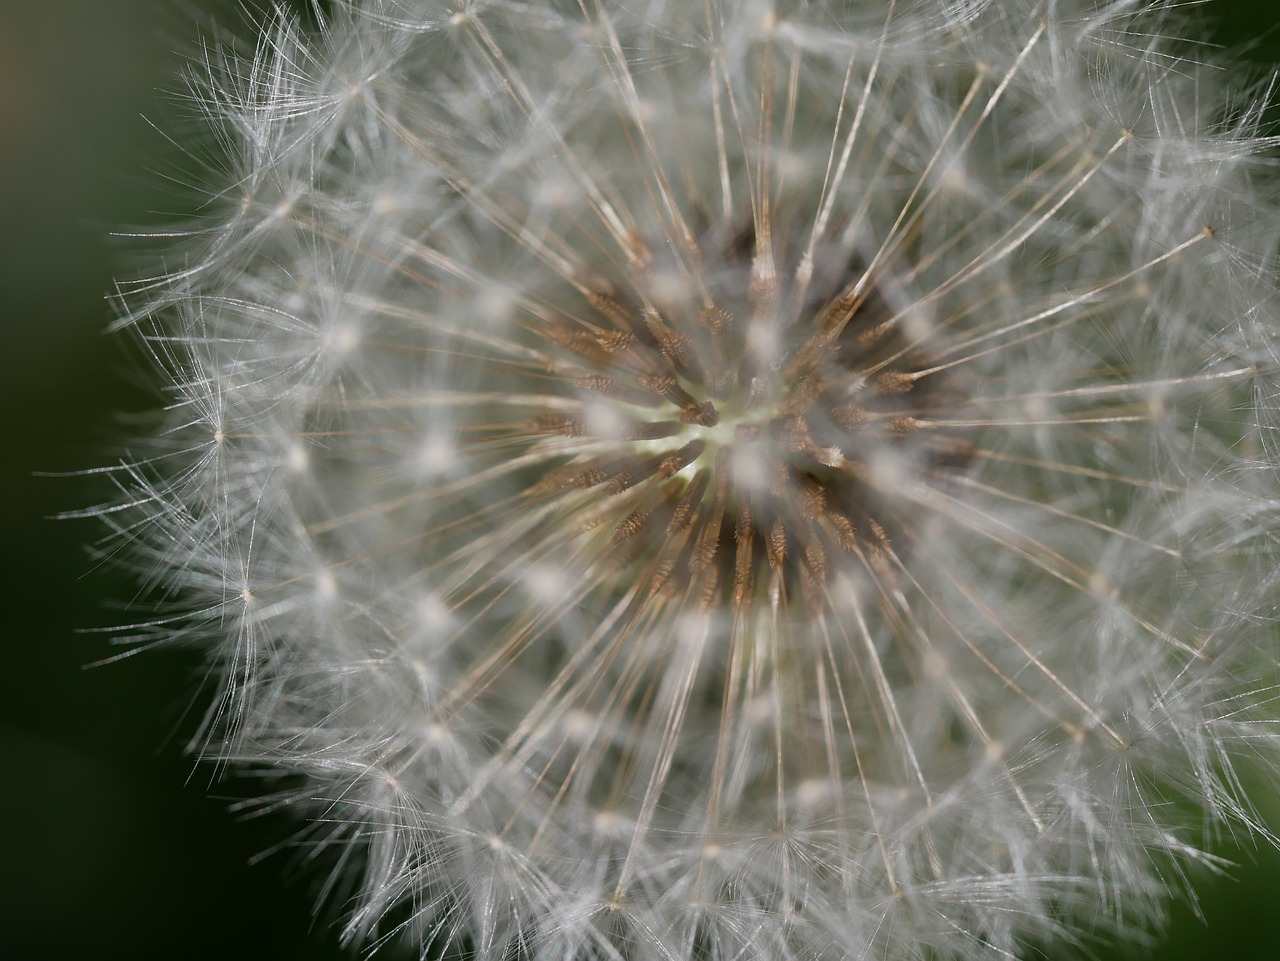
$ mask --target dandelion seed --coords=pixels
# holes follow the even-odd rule
[[[861,3],[350,0],[310,37],[282,15],[252,55],[213,50],[196,100],[215,122],[228,164],[182,269],[141,283],[124,298],[170,378],[176,400],[164,450],[121,475],[133,511],[104,515],[192,614],[152,630],[204,639],[226,682],[205,729],[208,756],[281,774],[353,893],[348,938],[467,944],[479,959],[1009,958],[1029,942],[1142,925],[1159,914],[1207,822],[1264,832],[1235,772],[1247,757],[1275,758],[1270,713],[1277,591],[1276,286],[1280,210],[1255,104],[1234,111],[1216,76],[1170,41],[1170,4],[912,0]]]

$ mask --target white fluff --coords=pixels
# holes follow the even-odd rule
[[[207,726],[209,756],[291,777],[282,799],[311,820],[310,843],[343,850],[335,889],[354,893],[348,937],[469,945],[478,959],[969,959],[1018,957],[1028,941],[1141,925],[1158,916],[1208,823],[1259,830],[1235,772],[1242,758],[1274,759],[1277,563],[1277,200],[1270,143],[1256,132],[1262,106],[1221,87],[1224,75],[1172,44],[1170,4],[957,0],[527,0],[349,0],[312,36],[280,15],[251,56],[211,49],[195,95],[218,134],[205,217],[179,241],[183,266],[125,293],[129,319],[146,332],[175,397],[162,445],[122,476],[130,508],[106,513],[142,570],[182,605],[150,631],[206,644],[226,683]],[[698,355],[669,411],[646,372],[678,370],[667,330]],[[703,474],[712,479],[683,542],[676,503]],[[853,301],[827,342],[815,337],[830,302]]]

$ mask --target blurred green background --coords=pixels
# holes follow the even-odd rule
[[[47,478],[32,473],[70,471],[114,462],[131,416],[158,403],[126,337],[103,335],[111,314],[103,299],[115,276],[131,274],[137,246],[111,240],[110,231],[173,221],[184,212],[183,194],[165,181],[183,158],[147,121],[181,139],[188,121],[165,92],[180,89],[176,72],[198,36],[215,28],[248,34],[253,15],[224,0],[0,0],[0,438],[0,506],[6,659],[0,673],[0,817],[4,853],[0,860],[0,949],[13,958],[158,958],[323,959],[343,957],[325,917],[312,915],[316,877],[295,870],[287,854],[249,863],[291,830],[287,821],[236,819],[207,768],[195,768],[182,749],[196,719],[187,712],[199,664],[189,653],[168,649],[89,671],[83,667],[112,653],[106,636],[81,631],[124,621],[133,585],[117,571],[96,568],[82,545],[100,532],[91,521],[56,523],[45,518],[110,496],[102,477]],[[1167,934],[1149,953],[1134,944],[1098,953],[1108,959],[1273,961],[1280,953],[1280,855],[1224,845],[1219,853],[1241,863],[1229,878],[1198,878],[1204,922],[1187,905],[1176,908]],[[1230,46],[1252,43],[1245,55],[1259,72],[1280,59],[1280,4],[1273,0],[1211,0],[1201,8],[1207,39]],[[1264,798],[1276,828],[1280,828],[1280,803]]]

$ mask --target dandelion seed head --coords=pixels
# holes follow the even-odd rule
[[[217,130],[216,187],[176,269],[125,292],[126,311],[168,376],[174,404],[154,457],[121,473],[131,511],[104,513],[153,583],[186,606],[154,630],[205,642],[225,686],[204,730],[209,757],[280,775],[317,848],[337,851],[353,942],[467,943],[479,959],[1009,958],[1036,941],[1129,929],[1159,917],[1207,823],[1262,831],[1236,768],[1275,754],[1268,704],[1275,679],[1277,189],[1257,107],[1236,108],[1213,70],[1173,44],[1173,4],[911,0],[878,3],[349,0],[312,34],[279,14],[253,52],[209,49],[193,97]]]

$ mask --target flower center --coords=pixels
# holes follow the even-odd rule
[[[969,460],[964,443],[929,426],[929,413],[963,401],[947,378],[929,374],[930,339],[890,309],[875,280],[849,268],[817,282],[757,283],[753,268],[747,295],[733,298],[733,284],[681,285],[651,281],[620,297],[609,282],[598,280],[580,290],[593,311],[585,321],[541,326],[563,394],[530,425],[548,456],[568,457],[534,486],[536,496],[560,500],[562,521],[577,518],[589,529],[593,565],[605,558],[629,580],[647,581],[651,591],[695,589],[705,607],[746,605],[764,593],[773,599],[803,597],[821,605],[836,555],[854,562],[839,565],[881,582],[891,581],[911,533],[904,487]]]

